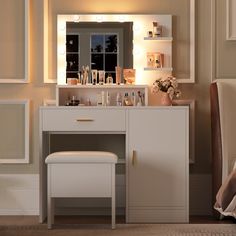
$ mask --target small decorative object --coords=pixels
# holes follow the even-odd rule
[[[86,85],[88,82],[89,67],[90,66],[82,66],[82,70],[81,83],[82,85]]]
[[[97,71],[98,70],[95,69],[91,70],[92,76],[92,84],[95,85],[97,84]]]
[[[178,83],[175,77],[170,76],[164,79],[160,78],[156,80],[153,84],[152,91],[154,93],[158,93],[160,90],[162,93],[161,104],[164,105],[172,105],[172,99],[176,97],[177,98],[181,97],[181,93],[179,89],[178,88]]]
[[[134,84],[135,80],[135,69],[123,69],[123,73],[124,79],[126,82],[126,84]]]
[[[113,84],[113,78],[110,73],[109,75],[108,73],[108,77],[106,79],[106,84]]]
[[[153,22],[153,36],[156,37],[157,37],[157,30],[158,22]]]
[[[106,106],[110,106],[110,94],[107,90],[106,95]]]
[[[67,84],[70,85],[77,85],[77,79],[75,78],[67,78]]]
[[[120,85],[121,81],[121,67],[117,66],[115,67],[116,73],[116,84],[119,85]]]
[[[147,52],[147,67],[150,68],[162,68],[164,65],[164,54],[159,52]]]
[[[105,71],[104,70],[100,70],[98,71],[99,79],[99,85],[103,85],[105,81]]]
[[[137,106],[143,106],[144,102],[144,94],[141,93],[141,91],[138,91],[138,97]]]
[[[81,84],[81,71],[77,73],[78,77],[77,81],[79,83],[77,84]]]
[[[153,37],[153,32],[152,31],[148,31],[147,37],[148,36],[149,37]]]
[[[157,22],[153,22],[153,37],[161,37],[162,35],[162,26]]]
[[[122,106],[122,97],[120,93],[118,91],[116,98],[116,106]]]
[[[97,96],[97,106],[102,106],[102,93],[98,93]]]
[[[123,104],[125,106],[132,106],[133,105],[128,93],[125,93]]]

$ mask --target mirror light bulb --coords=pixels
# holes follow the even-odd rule
[[[80,18],[80,16],[78,15],[74,15],[73,18],[74,23],[75,22],[79,22]]]

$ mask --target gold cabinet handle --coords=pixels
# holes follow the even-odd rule
[[[137,157],[136,152],[137,151],[133,150],[132,155],[132,164],[134,167],[137,162]]]
[[[78,119],[75,121],[80,122],[93,122],[95,120],[93,119],[81,118],[82,119]]]

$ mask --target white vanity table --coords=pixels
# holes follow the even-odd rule
[[[56,107],[40,107],[40,216],[41,223],[46,217],[47,189],[47,181],[45,159],[49,153],[60,150],[67,150],[62,140],[60,149],[53,148],[53,137],[58,136],[64,140],[75,133],[79,139],[75,146],[79,150],[97,149],[107,151],[115,151],[119,158],[118,164],[123,165],[122,175],[116,171],[116,177],[123,176],[124,181],[123,202],[116,205],[123,207],[127,223],[135,223],[188,222],[189,218],[189,112],[188,106],[155,107],[148,106],[148,88],[146,78],[150,81],[162,73],[166,76],[172,72],[172,15],[125,15],[107,14],[99,15],[82,14],[80,15],[58,15],[57,24],[57,72]],[[125,51],[130,51],[124,56],[124,65],[117,63],[123,68],[136,68],[136,85],[66,85],[67,61],[66,41],[67,31],[67,23],[76,22],[78,28],[80,22],[88,23],[95,22],[107,22],[132,22],[132,27],[127,35],[125,42],[130,42]],[[65,107],[65,102],[68,97],[76,96],[85,105],[88,98],[95,105],[97,100],[97,94],[102,92],[109,92],[111,100],[110,106],[81,106]],[[116,96],[118,92],[122,94],[127,93],[141,93],[144,97],[143,106],[116,106]],[[161,52],[165,58],[164,63],[160,68],[147,67],[147,52]],[[152,28],[153,22],[159,22],[162,27],[162,37],[147,37],[147,33]],[[119,188],[116,188],[117,199],[119,199]],[[127,58],[131,59],[132,63],[125,62]],[[105,142],[101,138],[107,136]],[[104,147],[104,142],[109,143]],[[118,57],[122,57],[122,52]],[[69,135],[63,137],[59,135]]]
[[[40,107],[40,179],[41,183],[40,196],[40,221],[42,222],[46,216],[46,192],[47,190],[45,158],[50,152],[50,135],[64,133],[71,134],[75,133],[82,134],[121,134],[125,135],[125,170],[126,200],[125,207],[126,223],[141,222],[145,222],[149,223],[156,222],[188,222],[189,218],[189,189],[188,185],[189,167],[189,114],[188,107],[181,106],[171,107],[75,107],[54,106],[56,107]]]

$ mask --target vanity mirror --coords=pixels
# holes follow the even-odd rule
[[[133,23],[131,22],[66,22],[66,59],[67,63],[66,74],[66,78],[78,78],[78,73],[82,71],[82,66],[88,65],[91,70],[101,71],[105,71],[105,78],[111,77],[110,81],[103,81],[110,83],[115,83],[115,67],[119,66],[123,68],[133,68],[133,58],[132,54],[133,46],[133,35],[132,31]],[[89,83],[92,83],[92,79],[90,75],[89,79]]]
[[[100,15],[96,14],[81,14],[79,15],[58,15],[57,34],[58,49],[57,58],[57,83],[65,86],[67,77],[76,77],[76,74],[81,70],[81,66],[88,65],[93,69],[104,70],[108,74],[115,75],[114,67],[118,65],[125,68],[132,68],[136,69],[136,84],[147,84],[146,78],[155,78],[157,73],[166,73],[171,74],[172,70],[172,15],[132,15],[104,14]],[[160,52],[164,54],[165,60],[164,65],[160,68],[147,68],[147,52]],[[153,22],[158,22],[162,27],[162,33],[161,37],[148,37],[148,32],[153,29]],[[111,47],[114,42],[117,43]]]

